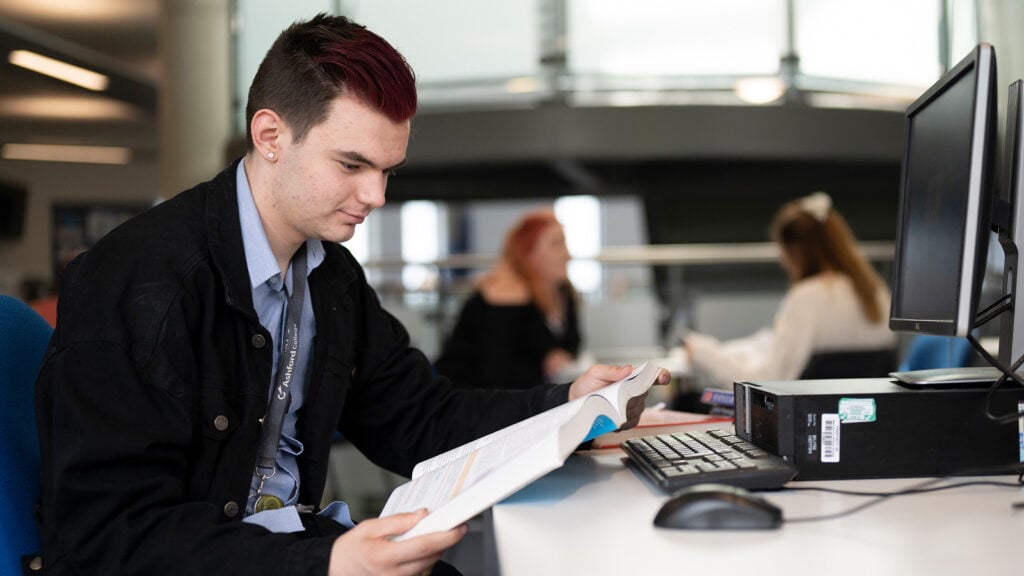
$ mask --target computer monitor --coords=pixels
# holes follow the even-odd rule
[[[996,68],[994,49],[990,44],[981,43],[907,108],[890,322],[890,328],[896,331],[947,336],[966,337],[977,325],[979,300],[985,269],[989,236],[992,229],[991,208],[995,198]]]
[[[974,326],[987,250],[993,192],[995,93],[995,56],[991,45],[981,44],[907,108],[891,312],[890,329],[907,332],[965,337]]]
[[[1024,293],[1024,276],[1018,273],[1019,247],[1024,246],[1024,176],[1024,105],[1024,82],[1018,79],[1011,84],[1008,90],[1002,175],[1002,197],[995,202],[994,226],[997,230],[1004,253],[1003,287],[1006,309],[1000,323],[999,360],[1008,367],[1024,355],[1024,314],[1015,314],[1016,295]]]

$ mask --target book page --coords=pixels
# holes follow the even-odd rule
[[[645,362],[634,368],[627,377],[613,384],[595,391],[592,395],[602,396],[614,407],[619,417],[615,419],[617,426],[625,421],[625,411],[629,400],[646,392],[655,381],[660,368]]]
[[[494,469],[506,463],[517,454],[528,451],[546,438],[557,434],[558,427],[579,412],[584,402],[592,397],[584,397],[549,410],[417,465],[411,481],[398,487],[390,496],[381,515],[414,510],[424,507],[433,510],[457,495],[463,488],[474,484]]]
[[[533,435],[546,433],[570,418],[578,411],[580,403],[585,399],[581,398],[573,402],[566,403],[509,426],[417,464],[412,471],[412,478],[416,479],[421,475],[441,467],[447,466],[492,443],[514,438],[522,432]],[[502,444],[502,450],[508,449],[510,445],[507,441]]]
[[[592,421],[609,413],[610,406],[604,398],[593,395],[584,398],[576,417],[565,422],[557,431],[538,434],[531,433],[523,440],[530,445],[525,449],[510,449],[514,436],[495,441],[448,465],[435,469],[397,488],[392,494],[381,516],[412,511],[425,507],[431,512],[408,532],[393,539],[398,541],[435,531],[448,530],[462,523],[536,479],[561,466],[582,440]]]
[[[544,434],[570,418],[578,411],[584,397],[572,401],[514,424],[417,464],[410,477],[414,479],[425,473],[454,462],[490,443],[508,436],[517,436],[527,427]],[[590,394],[603,397],[613,408],[617,414],[624,409],[629,398],[642,394],[652,385],[657,375],[658,367],[649,367],[646,362],[637,367],[626,378]],[[613,419],[616,428],[624,421],[625,415]],[[611,430],[600,429],[586,439]]]
[[[447,526],[452,518],[465,520],[539,476],[558,467],[580,442],[610,428],[597,425],[607,420],[614,429],[625,420],[616,403],[627,394],[642,394],[656,379],[658,368],[646,368],[646,364],[637,368],[626,378],[585,397],[569,402],[416,465],[412,480],[393,490],[380,516],[427,508],[433,517],[439,510],[446,510],[444,519],[433,519],[425,525]],[[469,491],[473,494],[464,498],[461,506],[454,502]]]

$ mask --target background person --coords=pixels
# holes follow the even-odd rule
[[[774,216],[770,229],[772,239],[780,248],[781,265],[789,278],[790,286],[781,303],[772,325],[746,337],[723,342],[711,336],[690,332],[683,343],[696,370],[710,376],[716,386],[732,389],[732,382],[739,380],[797,380],[814,352],[870,350],[895,348],[896,336],[888,327],[890,292],[858,248],[856,239],[826,193],[816,193],[784,204]]]
[[[542,209],[525,214],[507,234],[499,263],[479,280],[474,291],[464,303],[456,323],[435,364],[436,370],[461,387],[520,389],[551,381],[574,361],[581,344],[577,306],[577,294],[568,277],[567,265],[570,259],[562,226],[551,209]]]

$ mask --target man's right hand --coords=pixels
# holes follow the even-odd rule
[[[432,567],[440,558],[444,551],[458,543],[467,532],[465,524],[448,531],[427,534],[399,542],[392,542],[389,538],[406,532],[427,515],[426,509],[417,512],[397,514],[383,518],[364,520],[335,540],[331,552],[328,576],[368,576],[387,575],[402,576],[429,573]]]

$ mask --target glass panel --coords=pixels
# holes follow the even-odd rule
[[[273,42],[285,27],[294,22],[308,19],[320,12],[332,12],[335,2],[328,0],[290,0],[286,2],[267,2],[263,0],[235,0],[235,11],[233,17],[233,25],[235,30],[234,47],[234,91],[237,104],[236,113],[236,122],[240,132],[245,132],[245,105],[248,99],[248,89],[259,66]]]
[[[571,73],[611,75],[719,75],[776,73],[785,45],[784,0],[633,0],[629,2],[618,0],[568,0],[568,67]]]
[[[437,260],[442,250],[443,239],[440,234],[440,211],[437,203],[432,201],[410,201],[401,205],[402,257],[403,262],[425,264]],[[424,265],[405,265],[402,272],[403,284],[406,290],[419,290],[433,287],[437,278],[436,270],[432,267]]]
[[[941,25],[940,0],[856,0],[795,0],[796,49],[800,57],[800,71],[806,75],[905,85],[928,86],[939,76],[941,69],[938,35]]]
[[[284,4],[236,0],[236,89],[238,125],[242,127],[246,90],[260,60],[285,23],[307,18],[319,11],[340,11],[387,38],[407,57],[417,74],[422,104],[449,106],[528,104],[551,95],[551,88],[540,64],[543,43],[560,39],[546,38],[545,25],[558,20],[553,14],[565,3],[567,77],[562,87],[576,91],[575,102],[605,91],[621,96],[627,91],[651,95],[673,91],[682,99],[662,103],[688,104],[683,94],[732,89],[736,76],[767,76],[779,72],[779,59],[787,50],[786,10],[791,1],[794,7],[794,43],[800,57],[801,87],[891,95],[891,87],[925,87],[941,74],[940,39],[942,7],[948,8],[950,59],[955,62],[973,46],[977,37],[974,0],[694,0],[532,0],[494,3],[471,0],[293,0]],[[845,80],[869,83],[869,87],[844,84]]]
[[[342,243],[360,263],[364,263],[368,260],[369,254],[369,239],[375,220],[370,218],[357,226],[353,235],[350,239]]]
[[[571,282],[581,292],[591,292],[600,288],[602,275],[600,264],[593,259],[601,250],[601,233],[600,202],[595,196],[569,196],[558,198],[554,204],[556,216],[563,226],[568,250],[573,259],[569,264],[568,271]]]
[[[946,2],[949,19],[950,50],[949,61],[951,66],[967,55],[978,44],[978,6],[976,0],[938,0]],[[999,61],[999,46],[996,46],[997,65]]]
[[[536,2],[481,2],[477,0],[440,0],[411,2],[407,0],[348,0],[342,3],[342,12],[387,39],[402,53],[413,67],[420,81],[426,82],[517,76],[535,74],[538,60],[538,30]]]

